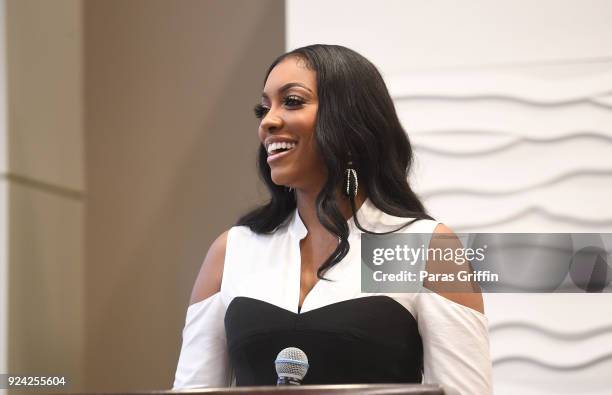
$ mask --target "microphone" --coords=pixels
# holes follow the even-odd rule
[[[300,348],[290,347],[280,351],[275,360],[275,366],[278,377],[277,385],[300,385],[309,368],[308,359],[306,355]]]

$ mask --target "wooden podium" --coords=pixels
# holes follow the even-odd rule
[[[445,391],[438,385],[404,384],[357,384],[355,385],[314,385],[292,386],[265,386],[243,387],[217,388],[194,389],[175,391],[170,390],[160,391],[125,392],[103,393],[85,393],[77,395],[179,395],[183,394],[187,395],[236,395],[240,394],[251,395],[321,395],[325,394],[332,395],[446,395]]]

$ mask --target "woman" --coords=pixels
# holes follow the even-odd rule
[[[213,241],[194,286],[183,333],[183,343],[174,385],[174,389],[213,386],[275,384],[274,357],[282,349],[293,345],[305,351],[311,364],[303,384],[420,382],[440,384],[467,394],[487,394],[491,392],[491,371],[486,320],[480,293],[436,292],[435,284],[424,283],[429,292],[394,294],[363,294],[360,287],[360,233],[451,233],[450,229],[430,218],[406,181],[412,159],[411,145],[399,121],[382,77],[372,63],[348,48],[330,45],[313,45],[289,52],[276,59],[268,70],[260,104],[254,110],[261,121],[258,132],[261,143],[258,160],[260,173],[271,194],[271,202],[241,217],[236,225]]]

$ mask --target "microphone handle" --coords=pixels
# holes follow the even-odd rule
[[[301,385],[301,380],[295,378],[287,377],[279,377],[277,381],[277,386],[288,385]]]

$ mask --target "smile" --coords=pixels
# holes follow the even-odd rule
[[[295,148],[296,144],[291,142],[276,142],[270,144],[267,149],[268,154],[267,163],[270,163],[277,160],[282,158],[290,154]]]

